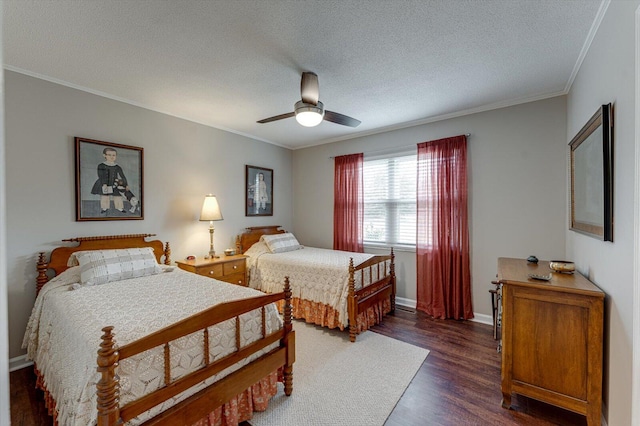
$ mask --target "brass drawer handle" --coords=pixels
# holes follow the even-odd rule
[[[234,264],[233,269],[237,269],[238,267],[239,266],[235,265]]]
[[[214,275],[214,271],[212,270],[210,270],[209,273],[210,275]]]
[[[238,283],[240,285],[244,284],[243,283],[243,280],[239,280]]]

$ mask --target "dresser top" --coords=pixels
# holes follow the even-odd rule
[[[506,258],[502,257],[498,259],[498,279],[502,284],[522,286],[545,289],[550,289],[572,293],[585,294],[604,298],[604,292],[577,271],[571,274],[555,272],[550,269],[549,265],[549,261],[540,260],[537,264],[528,262],[524,259]],[[551,280],[546,281],[530,278],[528,274],[545,275],[551,274]]]

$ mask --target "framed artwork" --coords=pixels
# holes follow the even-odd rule
[[[144,218],[143,211],[143,148],[83,138],[75,136],[75,151],[76,221],[133,220],[140,220]]]
[[[248,165],[246,165],[245,206],[245,216],[273,216],[273,170],[271,169]]]
[[[613,241],[613,128],[612,105],[608,104],[601,106],[570,143],[571,151],[570,161],[571,178],[570,229],[605,241]]]

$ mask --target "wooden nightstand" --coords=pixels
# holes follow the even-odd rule
[[[181,269],[201,275],[238,285],[247,286],[246,255],[240,255],[228,256],[222,255],[218,258],[210,259],[205,259],[200,257],[193,260],[186,260],[176,261],[176,263]]]

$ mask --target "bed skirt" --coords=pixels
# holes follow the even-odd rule
[[[222,406],[216,409],[191,426],[236,426],[241,422],[250,420],[253,416],[253,412],[266,411],[269,401],[277,392],[277,382],[282,380],[282,375],[275,371],[238,395]],[[36,376],[36,387],[42,390],[44,394],[45,405],[54,422],[54,426],[58,426],[57,417],[56,404],[54,399],[46,388],[42,376],[34,364],[34,369]]]
[[[322,303],[292,297],[293,317],[297,319],[304,319],[306,323],[316,324],[331,329],[338,328],[343,331],[348,326],[341,323],[338,312],[332,307]],[[388,298],[370,307],[364,312],[358,315],[356,323],[357,333],[365,331],[374,325],[382,322],[383,316],[391,311],[391,304]],[[277,304],[279,311],[282,312],[283,301],[279,301]]]

